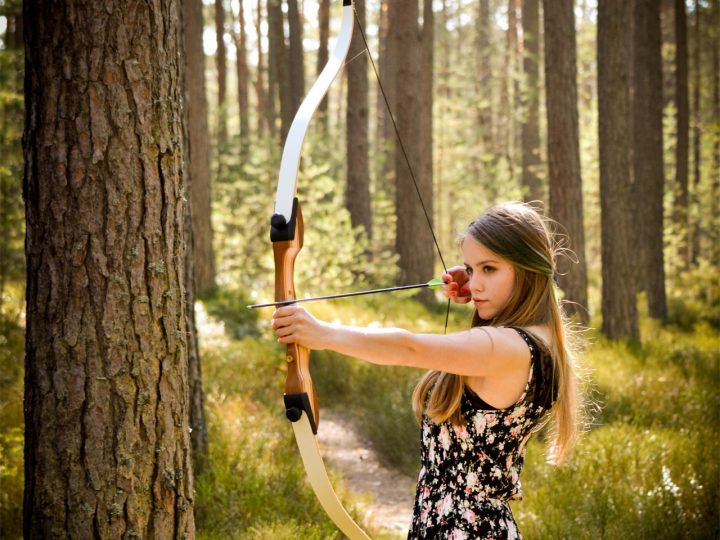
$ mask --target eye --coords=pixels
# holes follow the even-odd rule
[[[468,276],[472,276],[473,272],[473,269],[471,267],[467,266],[466,265],[465,270]]]
[[[489,274],[495,271],[496,269],[495,267],[486,265],[486,266],[483,267],[483,272],[487,274]]]

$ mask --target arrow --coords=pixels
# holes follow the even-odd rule
[[[294,299],[282,301],[250,305],[245,307],[253,309],[257,308],[290,305],[298,303],[332,299],[373,294],[387,292],[419,288],[426,288],[437,289],[446,283],[436,277],[426,283],[393,287],[348,293],[343,293],[331,295],[299,299]]]

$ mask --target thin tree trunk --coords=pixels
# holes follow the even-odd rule
[[[389,3],[389,44],[392,48],[391,56],[396,62],[395,79],[396,117],[401,139],[409,161],[409,168],[399,142],[396,146],[395,158],[397,231],[396,236],[396,251],[399,255],[399,283],[411,283],[425,280],[434,273],[433,263],[432,238],[417,195],[411,172],[418,171],[419,157],[420,101],[416,86],[420,76],[418,16],[418,5],[416,0],[398,0]],[[432,184],[420,174],[415,174],[415,179],[430,216],[432,216]],[[431,295],[418,295],[424,301],[430,301]]]
[[[523,105],[522,109],[524,117],[521,130],[522,150],[522,187],[525,200],[544,200],[543,191],[539,174],[539,170],[541,166],[540,151],[539,108],[539,58],[540,54],[539,41],[539,0],[524,0],[522,8],[523,50],[523,80],[522,99]]]
[[[714,21],[712,39],[712,69],[713,123],[714,127],[713,154],[713,177],[711,191],[711,213],[712,217],[710,231],[712,247],[711,260],[716,268],[720,265],[720,29],[720,4],[719,0],[713,0],[712,15]]]
[[[268,0],[267,4],[269,37],[269,64],[270,78],[272,82],[271,88],[270,99],[275,100],[277,95],[279,96],[281,124],[280,145],[284,144],[292,119],[292,107],[289,74],[288,55],[285,41],[283,15],[281,4],[281,0]]]
[[[689,114],[688,81],[687,32],[685,0],[675,0],[676,68],[675,78],[676,88],[677,129],[676,160],[676,171],[675,178],[677,195],[674,209],[675,217],[674,221],[678,226],[681,237],[681,252],[679,256],[682,269],[688,269],[690,265],[688,228],[689,210],[689,177],[688,173],[689,165]]]
[[[214,288],[214,252],[212,247],[209,139],[205,85],[204,54],[202,46],[203,8],[201,0],[186,0],[183,5],[184,47],[186,63],[184,71],[187,121],[185,157],[186,185],[186,206],[185,227],[187,251],[185,263],[186,289],[186,309],[188,333],[188,370],[190,389],[190,422],[194,461],[197,470],[202,468],[203,457],[207,452],[207,432],[205,423],[204,400],[194,312],[195,292],[198,288],[208,291]]]
[[[225,29],[225,15],[224,0],[215,0],[215,9],[216,51],[216,66],[218,77],[218,132],[217,136],[219,153],[222,153],[227,140],[226,106],[227,80],[227,57],[224,39]]]
[[[318,77],[328,61],[329,55],[328,47],[329,35],[330,0],[320,0],[319,5],[318,17],[319,31],[319,44],[316,73]],[[328,102],[327,96],[324,96],[318,108],[318,110],[321,115],[321,125],[327,134],[328,128],[327,106]]]
[[[692,185],[689,190],[690,194],[688,211],[689,215],[688,223],[689,245],[690,252],[689,259],[691,265],[695,266],[698,260],[700,245],[700,200],[699,191],[701,183],[701,111],[700,92],[702,81],[701,55],[700,51],[701,35],[701,8],[699,0],[695,0],[695,15],[693,69],[694,74],[693,95],[693,173]]]
[[[293,118],[298,109],[305,93],[303,48],[302,44],[303,28],[303,21],[298,6],[297,0],[287,0],[288,4],[289,50],[289,67],[290,77],[291,111],[290,113]]]
[[[240,135],[241,159],[246,159],[248,154],[250,137],[249,104],[249,88],[250,84],[247,60],[247,35],[244,11],[242,2],[239,7],[238,14],[239,32],[235,33],[236,57],[236,64],[238,84],[238,99],[240,123]]]
[[[423,0],[423,24],[421,32],[420,49],[420,95],[419,142],[420,150],[419,173],[422,183],[430,191],[429,202],[430,206],[428,210],[433,218],[432,209],[434,205],[433,156],[433,109],[434,57],[434,29],[435,23],[432,0]]]
[[[577,92],[577,80],[575,24],[573,0],[549,0],[544,3],[544,29],[546,57],[552,61],[545,62],[545,72],[547,104],[549,200],[550,213],[565,229],[569,237],[569,246],[577,257],[577,265],[573,266],[570,257],[561,257],[558,261],[558,283],[565,293],[567,313],[578,317],[586,325],[589,320],[585,250],[582,185],[580,164]]]
[[[382,92],[378,91],[376,95],[377,131],[376,135],[378,160],[379,165],[376,176],[379,189],[387,192],[391,198],[394,193],[394,186],[390,179],[393,173],[393,159],[396,142],[391,123],[391,119]],[[393,56],[394,50],[390,40],[390,15],[391,7],[390,0],[381,0],[379,27],[379,74],[385,91],[385,95],[392,110],[396,110],[395,81],[396,60]]]
[[[273,95],[271,90],[266,95],[264,82],[266,73],[265,62],[265,56],[262,44],[262,0],[258,0],[255,22],[255,31],[257,38],[257,52],[258,56],[257,65],[257,73],[255,89],[259,111],[257,118],[257,124],[258,138],[262,139],[265,129],[268,129],[273,138],[275,134],[274,125],[274,115],[273,100],[269,96]]]
[[[348,83],[346,116],[347,166],[347,178],[345,196],[345,204],[350,214],[353,228],[361,227],[369,239],[372,235],[372,223],[368,153],[369,149],[368,132],[369,110],[368,97],[367,56],[363,55],[354,58],[365,49],[359,30],[354,32],[349,53],[350,58],[356,59],[347,66]],[[356,0],[355,9],[361,25],[365,27],[365,0]]]
[[[172,2],[143,3],[130,12],[123,1],[76,3],[71,10],[65,4],[26,0],[24,7],[26,38],[26,102],[24,194],[26,211],[27,307],[25,378],[25,461],[24,538],[193,538],[194,529],[185,306],[183,170],[182,6]]]
[[[662,74],[660,8],[656,0],[636,0],[634,11],[633,80],[634,89],[633,106],[633,163],[634,175],[633,190],[635,246],[638,275],[643,277],[638,282],[646,292],[650,316],[664,321],[667,316],[663,246],[663,196],[664,192]]]
[[[606,0],[598,4],[598,33],[597,37],[600,171],[602,266],[602,296],[603,334],[610,339],[639,340],[639,332],[635,293],[635,283],[632,264],[634,248],[631,242],[630,195],[631,164],[630,145],[630,63],[626,53],[631,49],[631,33],[627,32],[627,23],[632,15],[632,4],[622,0]]]
[[[504,152],[509,168],[510,182],[515,183],[516,137],[516,113],[519,90],[517,69],[518,63],[518,39],[517,0],[508,0],[508,29],[506,33],[505,70],[503,77],[503,96],[501,109],[505,120],[505,134],[503,140]]]
[[[478,149],[475,166],[478,178],[484,179],[483,187],[487,193],[487,199],[492,200],[496,199],[495,178],[495,153],[493,113],[493,95],[491,58],[492,54],[490,43],[491,35],[491,28],[489,0],[479,0],[476,30],[476,60],[477,66],[476,81],[477,101]]]

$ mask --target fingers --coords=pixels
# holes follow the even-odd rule
[[[467,303],[470,298],[470,292],[467,286],[468,277],[464,267],[460,266],[455,266],[450,268],[442,274],[441,279],[446,283],[442,287],[442,291],[445,297],[452,299],[457,303]]]

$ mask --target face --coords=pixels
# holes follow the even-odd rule
[[[467,286],[469,287],[473,302],[481,319],[490,320],[498,314],[508,303],[516,285],[516,272],[512,263],[502,258],[468,235],[464,240],[462,246],[463,255],[469,279]]]

